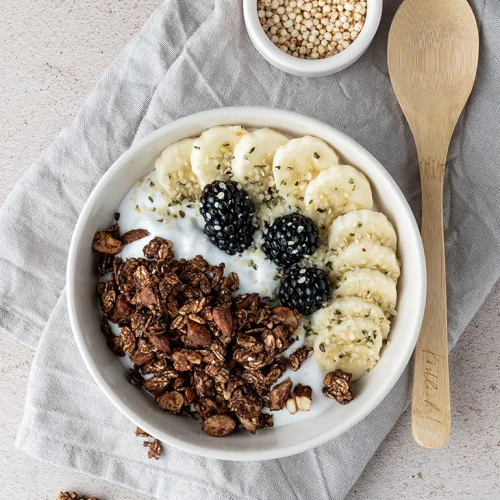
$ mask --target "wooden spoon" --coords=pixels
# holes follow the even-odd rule
[[[444,171],[449,144],[459,116],[471,92],[476,75],[479,47],[478,30],[474,15],[466,0],[405,0],[397,11],[389,33],[388,44],[388,67],[394,90],[415,139],[419,161],[422,190],[422,236],[426,259],[428,287],[426,305],[422,327],[415,351],[415,366],[412,401],[412,430],[414,438],[421,446],[438,449],[447,443],[450,430],[450,405],[448,359],[445,261],[442,204]]]

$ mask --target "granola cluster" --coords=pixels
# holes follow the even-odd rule
[[[143,446],[148,449],[147,455],[149,459],[154,459],[158,460],[160,457],[162,452],[162,448],[160,442],[155,438],[153,438],[153,441],[147,440],[143,441]],[[136,436],[144,438],[151,438],[151,435],[139,427],[137,427],[135,433]]]
[[[287,383],[288,390],[280,394],[272,387],[288,367],[296,371],[312,351],[308,348],[300,348],[288,359],[281,355],[295,340],[293,335],[299,324],[300,314],[286,307],[273,307],[263,302],[257,293],[234,295],[239,287],[239,277],[233,272],[224,277],[224,264],[212,266],[200,256],[188,260],[175,258],[171,242],[157,236],[143,248],[144,258],[131,258],[124,261],[116,255],[125,244],[148,235],[141,229],[121,235],[117,224],[96,234],[93,248],[105,256],[99,270],[101,275],[111,271],[113,279],[98,284],[98,293],[103,314],[102,330],[107,337],[109,346],[119,357],[128,354],[134,366],[129,379],[132,384],[143,387],[155,397],[157,405],[166,412],[178,415],[187,414],[200,421],[203,431],[212,436],[223,436],[233,432],[240,424],[253,435],[259,429],[273,426],[273,415],[261,411],[266,407],[280,410],[292,399],[297,409],[307,411],[312,400],[310,387],[298,386],[291,394],[291,381]],[[112,334],[109,322],[117,323],[121,330],[119,337]],[[145,442],[152,456],[159,454],[155,443]]]
[[[350,383],[352,376],[352,374],[344,372],[341,370],[335,370],[335,371],[327,373],[324,378],[324,386],[322,391],[325,396],[335,400],[342,405],[349,403],[354,398],[350,387]]]
[[[56,500],[99,500],[99,498],[95,497],[88,497],[84,495],[79,495],[78,493],[74,492],[62,492],[62,490]]]

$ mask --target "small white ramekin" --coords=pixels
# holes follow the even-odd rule
[[[284,52],[274,45],[261,27],[257,11],[257,0],[243,0],[243,8],[246,27],[251,40],[258,52],[269,62],[280,70],[293,75],[307,77],[319,77],[334,74],[346,68],[358,60],[367,49],[374,37],[379,25],[382,12],[383,0],[367,0],[367,11],[364,25],[359,35],[349,47],[338,54],[324,59],[315,60],[298,58]]]

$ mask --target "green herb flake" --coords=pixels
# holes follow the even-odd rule
[[[193,146],[194,149],[200,150],[200,147],[198,146]]]
[[[220,170],[221,166],[219,163],[216,167],[216,170]]]
[[[320,159],[320,155],[316,152],[315,151],[313,155],[315,157],[313,158]]]
[[[342,314],[340,310],[338,309],[335,310],[335,315],[341,315]]]
[[[311,205],[313,202],[313,200],[310,200],[308,204]]]
[[[229,147],[230,144],[229,143],[226,143],[222,144],[222,147]]]
[[[250,267],[251,267],[255,270],[258,270],[258,265],[252,260],[250,260],[249,268]]]
[[[349,178],[348,182],[350,183],[348,184],[354,184],[354,179],[353,178]]]
[[[256,147],[252,147],[249,151],[248,154],[252,154],[254,152],[255,148]]]
[[[157,222],[163,223],[164,221],[164,220],[162,217],[161,219],[157,219]]]
[[[150,183],[150,187],[154,187],[155,185],[155,184],[152,180]]]
[[[150,196],[148,196],[149,201],[152,203],[154,202],[153,198]]]

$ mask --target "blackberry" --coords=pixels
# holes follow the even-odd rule
[[[264,243],[262,248],[267,257],[271,259],[275,264],[281,267],[288,267],[300,261],[303,257],[312,255],[320,245],[319,230],[311,219],[299,213],[295,213],[276,218],[268,228],[264,236]]]
[[[200,201],[200,212],[205,222],[204,231],[211,243],[230,255],[242,252],[253,244],[253,233],[255,229],[252,220],[252,216],[255,212],[255,207],[247,192],[239,188],[237,183],[233,181],[216,181],[205,186]]]
[[[321,308],[321,305],[329,298],[332,293],[332,286],[328,276],[324,272],[314,266],[306,268],[294,267],[285,276],[280,286],[279,293],[279,297],[282,305],[297,310],[305,315],[309,315]]]

